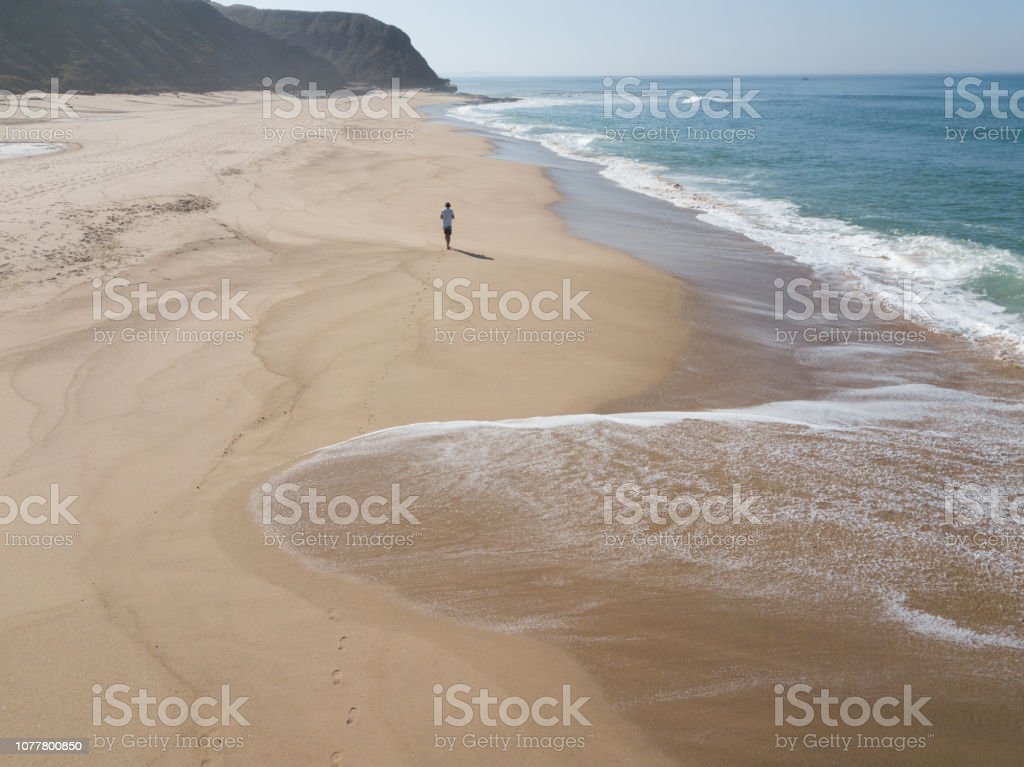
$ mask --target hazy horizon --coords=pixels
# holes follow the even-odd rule
[[[781,0],[770,7],[754,0],[738,0],[727,7],[665,0],[638,0],[625,20],[620,12],[600,13],[593,3],[571,0],[558,4],[526,0],[514,5],[503,3],[466,4],[442,0],[426,5],[397,0],[254,0],[243,4],[264,8],[365,13],[402,29],[435,70],[444,77],[524,76],[661,75],[713,76],[717,75],[838,76],[842,75],[1015,73],[1023,70],[1016,33],[1024,24],[1024,5],[1004,0],[986,0],[966,6],[949,0],[888,2],[873,0],[838,8],[809,0]],[[621,33],[626,20],[636,24],[637,32]]]
[[[804,77],[825,78],[892,77],[963,76],[973,75],[986,76],[1017,76],[1024,75],[1024,69],[1015,70],[989,71],[978,69],[960,71],[889,71],[867,72],[710,72],[693,73],[689,72],[593,72],[542,74],[527,74],[511,72],[485,72],[477,71],[455,72],[437,72],[442,77],[456,76],[480,78],[509,79],[521,78],[540,79],[554,79],[600,77],[624,77],[633,75],[645,78],[670,77],[690,77],[709,78],[739,76],[752,76],[768,78],[800,78]]]

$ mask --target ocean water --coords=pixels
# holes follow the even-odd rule
[[[356,576],[394,589],[418,609],[492,631],[536,636],[566,649],[600,680],[602,696],[683,763],[726,765],[914,764],[1019,764],[1019,755],[998,755],[1019,741],[1024,612],[1021,522],[1024,480],[1024,404],[920,383],[852,390],[816,401],[791,400],[728,410],[569,415],[496,422],[443,422],[395,427],[326,447],[274,472],[251,495],[251,515],[314,568]],[[865,759],[864,754],[779,753],[771,726],[772,688],[782,680],[797,680],[847,694],[877,694],[909,684],[934,696],[934,721],[941,722],[942,751]],[[290,484],[293,499],[313,489],[324,498],[390,498],[384,521],[268,523],[266,513],[290,514],[269,493]],[[394,516],[395,502],[406,504],[414,519]],[[981,741],[995,752],[975,758]]]
[[[929,327],[993,345],[1003,354],[1024,355],[1024,120],[1011,111],[1009,95],[1000,98],[1001,113],[985,100],[979,116],[958,116],[955,110],[975,110],[973,102],[955,92],[960,76],[947,88],[945,75],[930,76],[775,78],[704,78],[644,77],[620,87],[633,97],[616,95],[619,80],[606,87],[604,78],[459,79],[461,91],[520,100],[455,106],[449,115],[504,135],[536,142],[564,156],[599,164],[603,175],[625,187],[699,212],[702,220],[746,235],[810,265],[841,271],[864,289],[885,296],[908,287],[923,299],[916,320]],[[1024,88],[1022,75],[977,75],[983,84],[966,86],[974,96],[995,81],[1011,94]],[[642,94],[656,84],[665,94]],[[947,100],[954,116],[947,119]]]
[[[389,496],[383,476],[401,484],[405,497],[416,496],[412,523],[336,526],[338,533],[410,535],[406,545],[359,545],[349,538],[314,554],[324,565],[394,584],[442,612],[501,630],[559,629],[582,618],[544,585],[552,565],[560,565],[558,591],[571,581],[570,596],[594,607],[631,581],[672,594],[696,567],[723,594],[733,590],[813,611],[838,600],[857,600],[865,621],[896,624],[907,632],[964,646],[1024,649],[1024,603],[1020,599],[1024,464],[1024,403],[921,384],[855,389],[823,400],[774,402],[742,409],[542,417],[500,422],[446,422],[390,428],[313,452],[270,479],[275,488],[289,482],[333,496]],[[681,505],[683,520],[670,519],[664,510],[670,498],[723,499],[725,514],[692,515],[692,505]],[[653,490],[664,496],[662,519],[632,519],[624,499],[638,500]],[[284,508],[257,490],[252,511]],[[523,601],[523,578],[536,578]],[[324,526],[310,523],[302,532],[315,533]],[[480,577],[477,594],[466,583]]]

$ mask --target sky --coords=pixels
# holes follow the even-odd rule
[[[1024,71],[1024,48],[1019,41],[1024,25],[1024,3],[1019,0],[706,0],[633,0],[627,3],[593,0],[248,0],[245,4],[266,8],[363,12],[403,29],[434,69],[443,76],[474,75],[708,75],[929,73],[968,74]]]

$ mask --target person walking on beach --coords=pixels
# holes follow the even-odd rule
[[[445,202],[445,208],[441,211],[440,218],[442,220],[443,228],[447,249],[451,250],[450,242],[451,240],[453,221],[456,216],[450,202]]]

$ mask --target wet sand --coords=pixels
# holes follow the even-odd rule
[[[777,321],[773,315],[774,280],[804,277],[844,286],[842,274],[816,275],[777,252],[698,222],[693,214],[607,185],[586,166],[497,140],[499,158],[543,163],[565,197],[555,207],[572,233],[620,248],[685,278],[687,296],[682,309],[690,340],[672,372],[642,394],[601,404],[600,413],[694,411],[695,421],[650,427],[552,421],[527,432],[467,424],[437,435],[428,427],[402,430],[327,450],[276,477],[322,488],[367,488],[381,476],[397,477],[423,500],[431,519],[408,546],[338,544],[311,554],[321,567],[391,584],[424,608],[487,628],[544,637],[571,652],[601,681],[606,695],[681,764],[909,764],[1016,763],[1020,754],[1022,617],[1019,524],[949,524],[950,488],[1001,489],[1012,503],[1023,484],[1021,369],[989,358],[984,350],[906,322]],[[775,685],[803,684],[869,699],[900,693],[906,684],[929,700],[930,727],[791,727],[774,725]],[[703,500],[739,486],[767,506],[762,526],[700,525],[625,527],[600,522],[610,488],[626,483]],[[919,338],[913,343],[844,342],[843,331],[864,338]],[[701,413],[715,408],[749,408],[720,415],[722,422],[699,423]],[[796,331],[797,343],[778,343],[776,334]],[[787,420],[750,424],[748,417]]]

